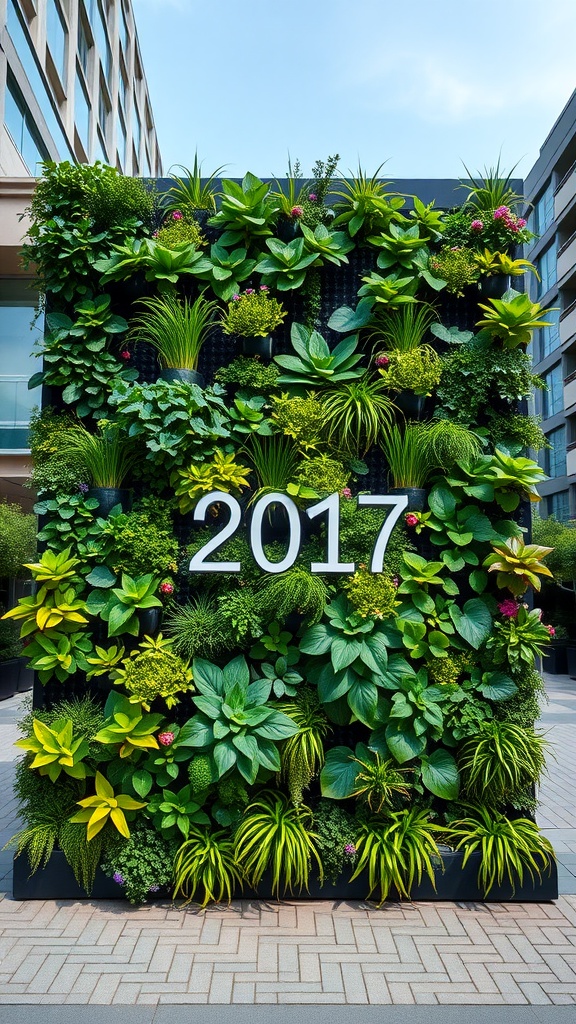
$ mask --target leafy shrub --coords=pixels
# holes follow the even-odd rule
[[[134,511],[108,518],[104,536],[112,543],[106,560],[116,573],[124,572],[131,576],[149,573],[160,575],[176,571],[177,563],[178,543],[173,534],[172,520],[165,502],[151,497],[141,500]]]
[[[318,804],[314,812],[314,829],[318,836],[317,845],[322,861],[325,875],[330,883],[334,886],[346,867],[354,863],[356,852],[355,841],[358,827],[354,817],[337,804],[323,798]]]
[[[266,395],[275,389],[280,372],[278,368],[272,363],[268,365],[262,363],[256,357],[238,356],[230,363],[216,372],[215,379],[222,384],[237,384],[239,388],[247,388],[252,389],[256,392]]]
[[[23,563],[29,562],[34,558],[36,550],[36,520],[34,515],[25,513],[20,505],[3,501],[0,505],[0,577],[16,577],[21,578],[29,575],[28,570],[23,568]]]
[[[343,586],[350,602],[362,617],[389,618],[395,614],[396,605],[400,603],[397,599],[397,588],[385,573],[372,573],[367,570],[365,565],[360,565],[353,576],[347,578]]]
[[[531,358],[519,349],[513,350],[498,349],[494,346],[470,346],[464,345],[444,356],[442,379],[437,392],[440,403],[456,421],[465,424],[480,422],[485,411],[501,401],[506,401],[515,406],[521,399],[530,397],[534,388],[540,389],[544,386],[542,379],[531,372]]]
[[[173,862],[178,846],[176,842],[158,834],[156,830],[143,824],[138,824],[133,827],[129,840],[115,839],[105,853],[101,867],[105,874],[109,875],[123,888],[127,899],[133,904],[143,904],[150,896],[171,886],[173,879]]]
[[[40,496],[47,492],[61,494],[72,493],[78,490],[78,485],[86,482],[86,473],[80,457],[62,459],[59,444],[59,437],[62,431],[71,427],[74,423],[73,417],[66,413],[58,413],[49,406],[33,412],[30,419],[29,438],[33,467],[30,484]]]

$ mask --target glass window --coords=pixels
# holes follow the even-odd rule
[[[32,408],[39,403],[39,391],[28,391],[27,384],[29,377],[40,368],[38,361],[31,352],[34,343],[42,337],[41,331],[35,326],[30,328],[37,297],[22,281],[0,280],[0,450],[9,451],[27,448],[27,430]]]
[[[544,234],[554,221],[554,188],[551,180],[545,190],[537,201],[529,218],[529,227],[536,235],[540,236]]]
[[[560,347],[561,342],[559,328],[560,309],[556,309],[546,314],[546,321],[550,323],[549,327],[542,328],[540,331],[540,359],[544,358]]]
[[[97,45],[106,79],[110,81],[112,69],[112,55],[107,32],[106,20],[99,3],[95,3],[91,8],[90,17]]]
[[[134,145],[136,153],[139,157],[141,147],[142,129],[141,120],[135,103],[133,108],[134,118]]]
[[[123,51],[127,59],[129,47],[129,35],[126,15],[123,6],[120,4],[119,33],[120,43]]]
[[[565,490],[552,495],[548,498],[548,513],[554,515],[557,520],[562,522],[566,522],[570,519],[569,496],[569,492]]]
[[[67,35],[67,29],[59,6],[56,0],[48,0],[47,11],[47,43],[52,59],[61,82],[65,85],[66,79]]]
[[[121,113],[118,110],[117,123],[117,150],[118,156],[122,170],[124,170],[126,165],[126,130]]]
[[[551,369],[548,373],[544,374],[544,379],[549,389],[543,392],[543,415],[545,419],[563,411],[563,376],[561,362]]]
[[[99,123],[104,137],[106,139],[108,119],[110,111],[110,104],[103,84],[101,81],[99,92],[98,117]]]
[[[534,282],[533,287],[537,296],[541,296],[545,293],[555,284],[557,276],[557,244],[555,240],[542,254],[536,262],[536,266],[541,279],[540,283],[534,275],[533,280]]]
[[[64,159],[68,157],[75,159],[74,153],[64,133],[53,106],[44,81],[40,73],[37,59],[30,44],[29,39],[20,19],[20,12],[15,0],[9,0],[6,17],[7,30],[11,38],[29,83],[40,108],[47,127],[57,149],[59,159]],[[47,152],[43,158],[48,158]]]
[[[126,112],[126,93],[127,87],[125,77],[121,70],[118,77],[119,96],[122,107]]]
[[[85,75],[88,76],[90,51],[92,45],[89,40],[87,31],[81,14],[78,20],[78,58]]]
[[[561,426],[547,435],[547,439],[551,447],[546,453],[547,469],[548,475],[553,478],[566,475],[567,468],[566,455],[566,426]]]
[[[100,129],[98,129],[96,135],[96,140],[94,154],[94,161],[99,160],[104,163],[108,163],[108,159],[104,141],[101,134]]]
[[[75,127],[85,152],[88,156],[89,145],[90,125],[90,107],[87,93],[78,70],[77,69],[76,75],[74,103],[75,119]]]
[[[42,143],[35,126],[34,120],[17,86],[10,73],[8,71],[5,99],[5,106],[4,123],[13,141],[21,155],[31,175],[36,176],[39,172],[39,163],[49,158],[48,152]]]

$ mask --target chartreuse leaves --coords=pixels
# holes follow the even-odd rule
[[[105,826],[109,820],[124,838],[130,838],[130,832],[124,811],[134,811],[146,806],[144,802],[136,800],[128,795],[115,793],[111,785],[101,773],[97,770],[95,780],[96,794],[76,802],[83,808],[68,820],[73,823],[87,823],[87,841],[92,840]]]

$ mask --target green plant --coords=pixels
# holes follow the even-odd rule
[[[418,301],[414,298],[418,282],[416,277],[398,272],[393,272],[384,277],[374,271],[362,277],[362,285],[358,292],[359,297],[368,299],[371,304],[370,309],[376,304],[376,308],[383,307],[390,309]]]
[[[532,302],[528,294],[516,292],[511,288],[502,299],[488,299],[490,305],[479,303],[479,308],[485,312],[485,318],[480,320],[476,324],[492,338],[501,340],[505,348],[513,349],[518,346],[528,344],[535,329],[550,326],[551,322],[541,319],[557,307],[542,308],[538,302]]]
[[[55,721],[52,728],[35,718],[33,722],[33,735],[15,741],[15,745],[36,755],[29,763],[30,770],[38,769],[41,775],[47,775],[52,782],[56,782],[62,772],[76,779],[85,779],[87,774],[86,765],[82,762],[88,752],[88,743],[83,736],[74,736],[72,721],[63,718]]]
[[[419,224],[414,224],[407,227],[391,223],[388,230],[376,236],[369,236],[368,241],[380,250],[376,265],[381,269],[392,271],[399,275],[403,273],[413,278],[414,282],[418,284],[418,278],[422,278],[428,286],[439,291],[444,285],[444,281],[439,281],[437,275],[431,274],[429,262],[430,256],[427,244],[428,236],[423,236]]]
[[[324,454],[307,457],[301,461],[291,483],[286,487],[288,494],[296,497],[317,497],[323,494],[330,494],[336,492],[340,492],[347,486],[350,475],[350,469],[346,469],[341,461]]]
[[[321,799],[314,810],[313,826],[318,838],[316,842],[321,858],[325,875],[331,884],[335,885],[339,877],[343,873],[345,866],[354,863],[356,855],[355,841],[357,828],[356,822],[352,815],[336,804],[329,800]]]
[[[518,507],[521,498],[528,499],[532,502],[538,502],[540,498],[536,485],[546,478],[546,474],[536,462],[530,459],[512,456],[497,448],[492,456],[481,456],[473,463],[461,463],[451,471],[448,481],[452,487],[461,487],[464,493],[487,502],[494,501],[507,512],[512,511]]]
[[[396,587],[386,573],[370,573],[365,566],[360,565],[354,574],[345,580],[343,587],[351,604],[363,618],[372,617],[382,619],[387,619],[393,617],[398,603]]]
[[[151,572],[156,576],[176,571],[177,567],[178,542],[174,536],[172,518],[165,501],[149,497],[139,501],[133,511],[109,516],[103,528],[103,538],[110,544],[105,559],[115,573],[125,572],[132,577]]]
[[[190,693],[194,688],[192,684],[192,673],[187,664],[167,647],[167,642],[160,633],[155,641],[146,640],[124,660],[120,667],[114,667],[112,674],[115,685],[121,685],[128,691],[130,703],[141,703],[143,708],[149,712],[151,703],[157,698],[162,698],[169,710],[179,702],[179,694]]]
[[[1,615],[5,609],[0,604],[0,662],[7,661],[21,656],[22,652],[23,646],[16,623],[9,622],[1,620]]]
[[[52,551],[61,551],[74,544],[83,559],[88,557],[89,550],[93,555],[92,544],[99,545],[105,521],[94,518],[100,503],[97,498],[85,498],[82,492],[76,495],[63,495],[38,502],[34,505],[34,512],[38,515],[45,517],[45,524],[37,536],[38,541],[46,541]]]
[[[285,892],[292,893],[295,887],[301,892],[304,887],[307,891],[312,859],[316,863],[322,878],[322,865],[316,845],[316,835],[312,830],[313,815],[309,808],[301,803],[295,808],[283,794],[264,790],[247,807],[235,835],[236,857],[251,886],[257,888],[266,869],[270,867],[272,880],[272,892],[278,899]]]
[[[370,380],[366,375],[350,382],[341,382],[332,390],[326,391],[322,398],[322,405],[327,422],[328,438],[332,439],[336,438],[341,447],[363,455],[388,431],[392,422],[395,406],[386,393],[386,383],[381,380]]]
[[[535,274],[539,281],[540,277],[535,267],[530,261],[522,259],[513,259],[505,253],[497,252],[492,252],[485,247],[484,251],[475,255],[475,259],[478,269],[483,276],[490,277],[495,275],[516,276],[520,276],[529,271]]]
[[[278,708],[291,719],[298,728],[298,732],[283,742],[281,753],[281,777],[287,784],[291,799],[296,806],[303,802],[303,791],[319,773],[324,763],[325,755],[323,740],[332,730],[316,693],[312,688],[305,686],[297,690],[292,700],[282,700]]]
[[[514,166],[508,174],[501,169],[499,156],[496,165],[484,168],[482,172],[477,172],[476,177],[471,174],[464,163],[464,168],[468,176],[468,180],[461,181],[460,185],[467,193],[464,205],[472,207],[475,213],[480,211],[490,213],[503,206],[512,207],[517,206],[523,201],[523,197],[515,192],[512,187],[512,175],[516,167]]]
[[[338,266],[348,262],[347,255],[354,247],[354,242],[349,238],[348,233],[330,230],[323,224],[318,224],[313,230],[302,222],[301,229],[305,243],[305,250],[316,254],[316,260],[313,267],[323,266],[326,261]]]
[[[536,658],[546,653],[546,648],[552,638],[549,629],[541,622],[542,612],[537,608],[529,610],[519,604],[515,615],[507,615],[503,620],[494,622],[494,633],[487,639],[486,648],[490,651],[495,665],[508,665],[513,673],[521,669],[522,664],[532,666]]]
[[[175,296],[169,294],[159,298],[146,298],[139,300],[139,305],[145,310],[133,319],[129,338],[149,344],[156,350],[162,368],[184,368],[196,371],[200,353],[214,325],[217,306],[216,302],[209,302],[201,295],[192,304],[185,298],[182,302]]]
[[[217,167],[209,176],[202,175],[202,163],[198,161],[198,154],[195,150],[193,167],[190,169],[183,165],[175,165],[182,173],[182,177],[172,173],[171,178],[173,183],[162,198],[162,207],[170,211],[183,209],[216,211],[216,195],[215,182],[225,165]]]
[[[259,290],[249,289],[234,295],[228,305],[228,310],[223,319],[223,330],[225,334],[243,337],[265,337],[281,324],[287,313],[280,302],[270,295],[266,286],[261,286]]]
[[[236,384],[239,388],[246,389],[262,394],[267,395],[276,388],[277,381],[280,371],[274,364],[265,365],[254,357],[238,356],[230,363],[216,372],[215,379],[224,384]]]
[[[328,589],[321,577],[310,572],[308,568],[296,565],[266,580],[259,594],[261,607],[264,615],[273,615],[281,622],[294,610],[302,615],[308,624],[318,622],[322,616],[328,596]]]
[[[36,554],[36,524],[34,515],[25,513],[19,504],[0,501],[0,577],[12,577],[21,578],[27,574],[23,571],[24,564]]]
[[[19,599],[18,605],[4,614],[1,619],[23,620],[20,636],[25,637],[38,630],[50,637],[55,635],[55,631],[73,633],[89,622],[83,613],[88,610],[85,602],[79,599],[74,587],[67,587],[65,590],[58,586],[54,588],[44,585],[32,596]]]
[[[75,420],[67,413],[57,413],[52,406],[45,406],[41,411],[36,408],[31,412],[28,439],[33,467],[30,482],[39,496],[43,496],[47,492],[58,495],[64,501],[64,495],[77,491],[85,472],[80,462],[62,461],[59,452],[59,437],[61,430],[75,424]]]
[[[447,290],[457,296],[463,296],[465,287],[475,283],[478,279],[480,273],[476,260],[476,255],[473,250],[465,247],[453,247],[446,245],[441,248],[438,254],[429,257],[429,269],[439,279],[445,282]]]
[[[187,840],[192,825],[208,825],[210,820],[207,814],[201,810],[200,804],[196,801],[192,785],[186,785],[177,792],[166,789],[152,797],[147,806],[147,814],[151,816],[155,827],[162,835],[166,835],[171,838],[179,838],[179,833]]]
[[[272,419],[282,433],[292,438],[301,450],[315,449],[320,443],[324,432],[325,416],[324,405],[318,396],[313,392],[309,392],[305,397],[296,395],[292,396],[286,393],[279,396],[274,396],[272,400],[273,408]]]
[[[250,684],[250,673],[244,657],[236,657],[222,669],[203,659],[195,659],[193,663],[193,677],[199,694],[192,698],[199,712],[189,722],[186,744],[212,752],[219,778],[235,766],[248,783],[254,783],[260,766],[274,772],[280,771],[280,758],[276,742],[289,737],[297,731],[297,726],[286,716],[267,703],[271,688],[271,681],[266,679]]]
[[[465,793],[469,799],[483,801],[486,805],[495,806],[505,801],[518,790],[537,781],[544,767],[544,754],[547,745],[542,735],[509,722],[493,720],[483,724],[478,735],[465,738],[458,750],[458,764]]]
[[[274,238],[267,238],[266,244],[270,254],[261,257],[255,268],[256,272],[262,275],[270,285],[279,291],[288,291],[301,288],[305,282],[308,269],[311,265],[316,263],[317,254],[306,250],[304,238],[300,236],[287,243]]]
[[[262,396],[255,396],[251,398],[244,392],[239,392],[229,410],[232,431],[235,436],[242,438],[246,435],[257,433],[262,436],[268,436],[272,435],[271,423],[264,410],[267,409],[266,399]]]
[[[543,389],[543,379],[531,373],[531,358],[519,349],[510,350],[494,346],[486,340],[481,341],[479,337],[472,342],[461,345],[443,357],[443,374],[437,393],[440,404],[447,412],[449,418],[468,425],[479,423],[485,410],[498,406],[502,400],[515,406],[522,398],[530,397],[534,389]]]
[[[81,632],[63,633],[57,628],[50,628],[43,633],[39,632],[26,644],[25,655],[29,659],[28,667],[37,672],[39,680],[44,686],[54,675],[59,682],[64,683],[79,670],[88,672],[89,666],[87,655],[93,651],[91,635]],[[59,623],[60,630],[65,623]]]
[[[455,463],[476,461],[481,451],[481,441],[479,435],[466,427],[446,419],[439,419],[432,422],[430,426],[430,443],[432,456],[436,465],[444,471],[450,471]]]
[[[428,811],[414,807],[406,810],[391,813],[389,821],[384,823],[377,819],[369,820],[361,825],[356,842],[357,861],[352,881],[368,869],[369,897],[378,888],[379,906],[387,899],[391,889],[395,889],[399,896],[409,899],[414,882],[419,883],[425,873],[435,887],[434,861],[440,856],[434,834],[442,829],[429,821]]]
[[[255,679],[266,678],[271,682],[274,696],[280,698],[287,696],[294,696],[297,692],[299,684],[303,681],[303,677],[294,667],[294,659],[281,655],[273,663],[264,661],[253,671]]]
[[[551,549],[538,545],[527,545],[517,537],[512,537],[508,540],[503,540],[498,543],[492,543],[493,553],[487,556],[483,563],[484,567],[488,568],[488,572],[497,572],[496,583],[500,589],[506,587],[516,596],[523,594],[529,586],[539,591],[541,587],[540,575],[552,577],[550,569],[542,563],[541,559],[550,553]]]
[[[382,388],[399,392],[407,390],[419,395],[431,395],[440,383],[443,366],[441,358],[430,346],[422,345],[418,347],[404,351],[388,350],[388,355],[381,354],[376,356],[375,361],[382,379],[379,383]]]
[[[471,855],[478,850],[481,854],[478,881],[486,899],[495,884],[501,886],[506,878],[515,892],[516,881],[523,885],[524,875],[527,871],[534,885],[536,878],[541,879],[542,873],[546,868],[550,871],[554,853],[551,843],[540,832],[535,822],[526,818],[510,819],[490,806],[478,805],[472,807],[464,806],[472,812],[469,816],[452,822],[450,826],[450,836],[457,840],[457,849],[465,849],[463,867]]]
[[[69,819],[71,823],[87,823],[87,838],[88,842],[94,838],[106,824],[110,820],[120,834],[127,838],[131,837],[124,811],[132,812],[146,806],[144,802],[135,800],[131,797],[120,793],[115,793],[112,787],[101,772],[97,771],[95,778],[95,794],[77,801],[82,809]]]
[[[251,276],[256,264],[256,259],[247,258],[247,248],[234,248],[231,252],[221,244],[217,243],[211,246],[210,255],[205,257],[206,268],[195,273],[199,280],[209,282],[214,293],[221,299],[227,302],[240,291],[241,283]]]
[[[81,462],[94,487],[119,488],[139,458],[138,448],[131,437],[124,434],[117,424],[108,421],[100,420],[97,434],[92,434],[80,424],[63,431],[60,437],[60,451],[63,458],[71,457]]]
[[[293,323],[291,329],[291,340],[296,356],[275,356],[275,361],[284,371],[278,379],[278,384],[301,385],[312,387],[324,386],[329,383],[337,383],[353,380],[363,375],[365,371],[355,365],[362,359],[362,354],[356,352],[357,338],[351,337],[343,340],[331,351],[322,336],[316,331],[309,332],[302,324]]]
[[[112,691],[108,698],[104,709],[105,721],[103,726],[94,738],[96,742],[105,745],[118,746],[118,754],[121,759],[130,758],[135,754],[139,754],[149,749],[158,749],[158,743],[154,734],[163,720],[163,716],[159,714],[143,714],[141,707],[131,703],[128,699]]]
[[[520,414],[500,414],[490,411],[486,431],[490,441],[495,449],[507,449],[513,454],[525,454],[530,449],[537,452],[548,447],[549,443],[540,425],[541,421],[539,417]]]
[[[189,242],[174,243],[170,248],[155,239],[146,238],[134,240],[128,244],[112,246],[113,254],[106,258],[97,260],[92,264],[99,273],[102,286],[110,282],[123,281],[140,272],[144,273],[146,281],[154,282],[160,294],[173,294],[175,287],[182,275],[197,275],[210,269],[210,264],[202,252]]]
[[[359,234],[366,235],[379,230],[384,231],[388,229],[392,221],[400,219],[398,212],[406,201],[396,193],[386,191],[391,182],[385,182],[378,179],[378,174],[384,165],[381,164],[370,178],[359,164],[356,176],[351,173],[350,179],[342,179],[332,193],[340,198],[335,204],[337,215],[334,225],[345,225],[351,238]]]
[[[423,488],[435,469],[431,456],[431,442],[429,424],[416,422],[407,424],[402,430],[394,424],[380,442],[394,487]]]
[[[285,492],[297,469],[299,462],[297,450],[295,446],[288,438],[274,435],[263,439],[253,434],[246,449],[248,458],[252,465],[257,484],[252,500],[271,492]]]
[[[110,573],[110,581],[106,580],[107,589],[95,589],[90,592],[86,606],[91,615],[98,616],[108,623],[108,638],[127,633],[137,637],[139,630],[138,610],[162,607],[162,602],[158,597],[154,596],[159,584],[159,579],[150,573],[133,578],[125,573],[121,573],[121,587],[111,587],[116,578]]]
[[[174,897],[182,894],[185,898],[185,905],[193,901],[197,893],[202,899],[200,905],[203,909],[210,902],[221,903],[224,899],[231,902],[236,886],[241,887],[243,879],[238,866],[234,844],[228,833],[222,830],[212,832],[192,827],[188,839],[180,846],[174,861]]]
[[[370,338],[379,343],[383,342],[386,349],[391,349],[400,352],[407,352],[419,348],[431,326],[437,322],[437,315],[434,307],[424,303],[410,303],[390,309],[377,307],[374,311],[371,323]]]
[[[279,212],[279,205],[268,183],[264,183],[249,171],[244,177],[241,184],[225,178],[221,181],[220,206],[218,213],[210,218],[209,224],[222,230],[220,244],[227,247],[243,244],[247,250],[250,244],[257,239],[266,238],[272,234],[271,226],[275,221]]]
[[[102,870],[122,887],[125,895],[131,904],[142,904],[153,894],[171,885],[173,878],[173,863],[178,844],[166,837],[161,836],[153,829],[143,823],[139,823],[133,828],[129,839],[112,843],[106,850],[101,865]]]
[[[210,596],[201,593],[186,604],[173,606],[167,615],[164,624],[164,631],[173,639],[174,649],[186,659],[197,657],[208,659],[216,658],[226,650],[229,642],[229,632],[226,628],[221,613]]]
[[[154,236],[164,247],[171,249],[178,243],[192,244],[196,249],[200,249],[207,245],[206,239],[202,232],[200,225],[191,212],[176,211],[169,213]]]
[[[393,809],[398,797],[408,800],[412,786],[404,776],[412,772],[412,768],[399,769],[392,759],[382,757],[380,753],[371,749],[363,743],[358,743],[354,752],[347,746],[337,746],[328,751],[320,779],[322,795],[331,799],[345,799],[359,796],[372,812],[380,814],[385,804],[387,812]]]
[[[227,454],[220,449],[215,449],[212,461],[201,464],[192,463],[186,467],[179,467],[170,475],[170,481],[177,499],[180,512],[184,514],[192,509],[200,497],[213,491],[223,491],[227,493],[239,493],[241,489],[250,487],[246,479],[251,470],[235,461],[235,453]]]

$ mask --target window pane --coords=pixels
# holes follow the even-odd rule
[[[78,23],[78,58],[85,75],[88,76],[89,64],[89,52],[91,48],[85,26],[82,18],[80,15]]]
[[[122,169],[124,171],[126,164],[126,131],[122,116],[118,112],[117,121],[117,150]]]
[[[47,8],[47,40],[50,53],[59,76],[62,83],[66,82],[66,51],[67,31],[58,5],[55,0],[49,0]]]
[[[540,296],[549,290],[556,282],[557,270],[556,262],[557,258],[557,245],[555,240],[539,258],[536,263],[537,269],[541,279],[539,283],[535,276],[533,278],[533,293]]]
[[[547,434],[547,439],[552,448],[547,452],[548,474],[552,478],[566,475],[566,427],[563,426]]]
[[[50,156],[38,136],[33,117],[24,101],[16,84],[9,73],[7,79],[7,85],[5,97],[5,111],[4,122],[31,175],[39,173],[39,163]]]
[[[545,190],[537,201],[529,219],[529,227],[535,234],[540,236],[544,234],[554,221],[554,190],[551,180]]]
[[[29,424],[31,409],[39,404],[40,394],[39,390],[28,391],[27,381],[33,373],[40,369],[40,363],[31,352],[36,340],[41,338],[41,331],[35,326],[31,329],[35,296],[29,292],[25,299],[19,296],[20,282],[0,281],[0,448],[7,450],[27,447],[26,429]]]
[[[540,350],[541,354],[540,358],[544,358],[549,355],[561,345],[559,327],[560,309],[555,309],[546,315],[546,320],[550,323],[549,327],[542,328],[540,332]]]
[[[567,522],[570,516],[569,501],[569,491],[562,491],[553,495],[548,499],[549,505],[549,513],[554,515],[557,520],[563,522]]]
[[[562,411],[563,407],[563,377],[561,364],[559,363],[543,376],[548,387],[548,391],[543,392],[543,410],[544,418],[550,417]]]
[[[86,153],[88,156],[90,125],[90,108],[88,98],[82,81],[77,70],[76,75],[74,104],[75,112],[75,122],[78,135]]]
[[[112,56],[107,33],[106,20],[102,12],[100,5],[96,3],[93,6],[90,16],[98,50],[99,52],[106,79],[110,82],[112,67]]]

